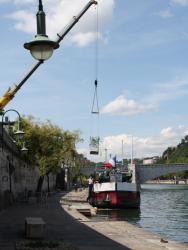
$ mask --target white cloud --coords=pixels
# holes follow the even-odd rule
[[[188,4],[188,0],[171,0],[172,3],[177,4],[184,6],[187,6]]]
[[[174,80],[167,82],[162,83],[156,85],[154,92],[144,98],[147,99],[147,102],[150,103],[155,106],[158,107],[160,106],[162,102],[165,102],[170,100],[174,100],[188,95],[188,78],[187,74],[183,74],[183,75],[176,77],[175,80]]]
[[[171,139],[175,138],[177,135],[175,132],[175,130],[174,132],[172,127],[169,127],[167,128],[162,129],[161,134],[163,137]]]
[[[132,99],[127,99],[122,95],[120,95],[114,100],[109,103],[102,108],[101,112],[102,114],[121,115],[132,115],[136,114],[141,113],[152,111],[154,110],[154,107],[150,106],[151,105],[146,105],[138,103]]]
[[[32,0],[0,0],[0,4],[8,3],[11,2],[16,5],[25,5],[29,3],[31,4],[35,3],[35,4],[37,3]]]
[[[83,47],[92,42],[96,40],[97,36],[98,36],[96,32],[88,32],[86,33],[78,33],[72,36],[71,40],[74,44],[75,42],[79,47]]]
[[[97,156],[93,156],[89,154],[88,150],[83,148],[78,151],[82,153],[89,159],[95,161],[105,161],[105,147],[107,150],[107,158],[111,154],[116,154],[118,160],[122,160],[122,140],[123,142],[123,157],[131,159],[131,154],[132,142],[133,140],[133,157],[138,158],[150,157],[155,156],[161,156],[164,151],[169,147],[176,146],[181,140],[184,136],[188,134],[188,127],[186,126],[180,125],[176,127],[171,127],[163,128],[158,135],[156,135],[149,137],[141,137],[134,135],[132,138],[132,135],[126,134],[115,135],[104,137],[100,146],[100,154]]]
[[[88,2],[88,0],[71,0],[73,1],[65,0],[47,0],[43,3],[46,14],[47,32],[50,38],[55,38],[57,33],[61,31],[63,27],[70,23],[70,22],[73,17],[78,15],[83,8]],[[92,6],[84,15],[80,20],[78,24],[72,29],[69,35],[70,40],[75,43],[79,46],[85,46],[95,40],[97,36],[96,35],[96,6]],[[28,8],[25,10],[23,5],[29,4],[31,10],[35,3],[37,11],[37,3],[30,0],[12,0],[16,5],[17,3],[17,8],[21,8],[19,10],[8,15],[8,17],[16,21],[15,28],[23,31],[29,33],[35,34],[36,30],[36,26],[35,13]],[[101,25],[106,26],[111,20],[113,16],[113,12],[115,4],[115,0],[99,0],[98,3],[99,23],[101,28]]]
[[[21,10],[19,11],[18,11],[8,16],[11,18],[17,21],[15,25],[16,29],[21,30],[26,32],[31,31],[29,32],[34,33],[36,29],[36,27],[32,25],[33,20],[35,17],[35,15],[30,12]]]
[[[24,4],[33,3],[33,0],[14,0],[14,3],[17,4]]]
[[[156,14],[160,16],[163,18],[169,18],[173,17],[173,16],[172,12],[168,9],[167,10],[161,11]]]
[[[124,49],[124,53],[127,52],[129,53],[146,49],[158,47],[164,44],[168,44],[179,40],[183,38],[178,35],[177,37],[177,33],[173,31],[165,29],[162,27],[158,29],[152,29],[154,30],[148,32],[144,32],[128,33],[126,37],[125,38],[125,42],[126,46]]]
[[[153,88],[152,92],[141,96],[144,101],[140,100],[135,101],[134,99],[128,99],[123,95],[121,95],[117,97],[101,108],[101,113],[103,114],[118,115],[135,115],[139,113],[154,112],[156,112],[159,108],[162,103],[172,100],[176,100],[177,99],[188,95],[188,78],[187,74],[185,74],[175,78],[175,80],[154,85],[153,84]]]

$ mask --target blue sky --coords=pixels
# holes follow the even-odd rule
[[[49,60],[43,64],[25,84],[6,108],[14,108],[24,115],[32,115],[42,121],[49,120],[65,129],[73,130],[80,129],[85,142],[77,146],[79,150],[92,160],[104,160],[104,148],[108,148],[108,153],[117,154],[119,160],[122,156],[122,140],[124,157],[130,157],[131,145],[131,139],[133,135],[134,157],[146,157],[154,155],[160,155],[166,147],[176,145],[188,131],[188,116],[187,112],[188,82],[188,0],[99,0],[99,27],[98,84],[98,90],[100,109],[99,121],[91,112],[91,108],[94,91],[94,81],[96,77],[95,68],[95,48],[97,35],[95,26],[96,16],[96,8],[93,6],[71,32],[67,36],[59,48]],[[34,62],[30,54],[23,47],[24,43],[31,40],[36,32],[35,16],[38,3],[32,0],[0,0],[1,56],[0,93],[1,97],[7,89],[18,81]],[[47,17],[47,32],[51,38],[55,38],[57,33],[87,4],[88,0],[42,0]],[[89,139],[90,135],[99,135],[101,139],[101,152],[99,156],[91,157],[88,152],[89,148]]]

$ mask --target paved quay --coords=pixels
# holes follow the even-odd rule
[[[81,223],[88,226],[88,227],[93,229],[112,240],[117,242],[130,249],[139,250],[188,250],[188,244],[184,244],[164,238],[160,235],[152,233],[137,227],[125,221],[113,221],[97,222],[89,220],[84,217],[80,217],[80,214],[75,211],[75,206],[77,209],[80,205],[82,207],[87,196],[86,189],[81,192],[76,192],[72,191],[72,192],[66,194],[63,198],[64,203],[63,207],[68,213],[76,219],[80,219]],[[66,206],[66,201],[68,202]]]
[[[17,204],[7,209],[0,213],[0,250],[15,250],[15,242],[18,242],[20,240],[24,240],[24,225],[26,217],[42,217],[46,223],[46,235],[45,239],[52,240],[63,240],[69,242],[73,245],[77,247],[81,250],[113,250],[115,249],[120,250],[124,250],[129,249],[99,233],[85,225],[78,220],[68,214],[61,206],[60,201],[62,194],[58,194],[49,199],[46,204]]]
[[[46,232],[45,239],[52,240],[62,240],[67,241],[82,250],[125,250],[129,249],[148,250],[168,249],[173,250],[188,250],[188,245],[180,244],[169,240],[168,243],[160,243],[160,236],[151,234],[141,229],[137,228],[126,222],[93,222],[77,211],[76,207],[83,206],[88,206],[86,201],[87,189],[80,192],[60,193],[49,198],[46,203],[42,204],[30,203],[32,204],[16,204],[0,213],[0,250],[14,250],[15,242],[25,239],[24,232],[25,217],[42,217],[46,223]]]

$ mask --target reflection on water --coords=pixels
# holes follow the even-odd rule
[[[141,215],[139,220],[138,225],[148,230],[159,233],[167,237],[177,241],[184,242],[188,242],[188,185],[176,185],[154,184],[148,184],[142,185],[141,198]]]
[[[188,243],[188,185],[182,185],[150,184],[146,184],[141,186],[142,187],[141,194],[141,202],[140,209],[126,209],[116,210],[100,209],[97,214],[97,216],[93,220],[105,221],[106,220],[125,220],[145,229],[150,231],[159,233],[164,237],[175,240],[180,242],[184,242]]]
[[[92,218],[92,220],[99,221],[105,220],[116,221],[120,221],[124,220],[129,221],[133,223],[135,223],[139,221],[140,217],[140,209],[116,209],[98,209],[97,214],[97,216]]]

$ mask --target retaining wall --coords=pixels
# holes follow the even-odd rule
[[[0,146],[1,146],[0,151],[0,210],[7,207],[13,203],[16,198],[22,193],[22,194],[26,191],[30,191],[31,193],[35,193],[39,177],[39,171],[37,167],[28,165],[26,161],[24,160],[24,156],[22,152],[18,148],[9,135],[4,130],[3,137],[4,140],[2,140],[2,130],[0,126],[0,137],[1,141]],[[52,175],[49,175],[49,186],[51,190],[55,188],[56,177]],[[48,190],[48,181],[46,176],[43,183],[43,190]]]

